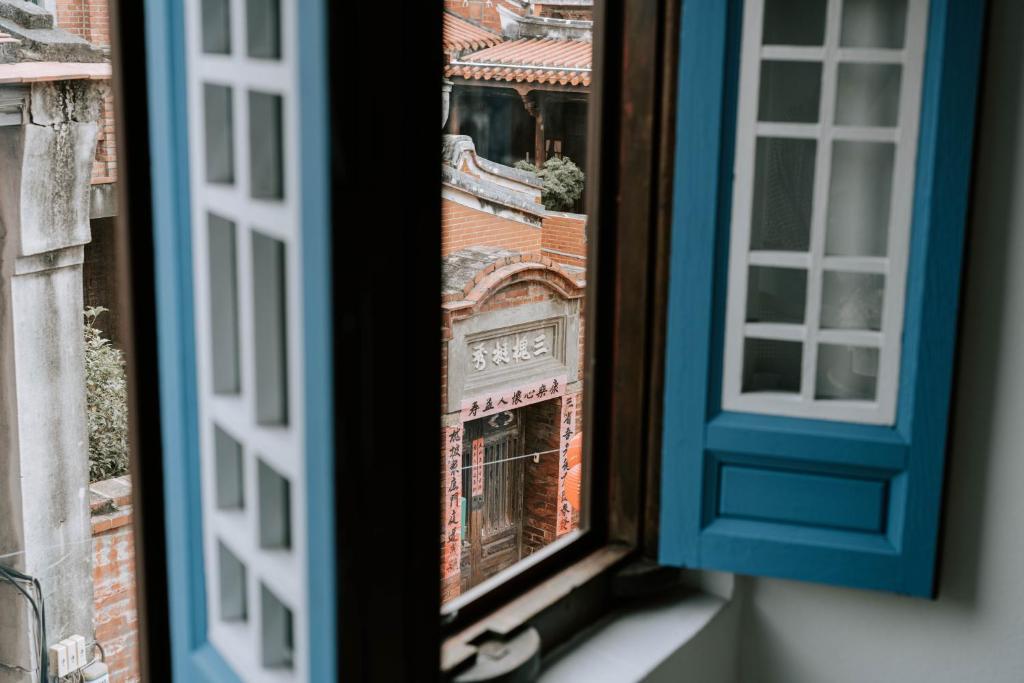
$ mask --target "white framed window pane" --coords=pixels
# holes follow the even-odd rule
[[[233,113],[233,88],[206,83],[203,87],[206,177],[209,183],[230,184],[234,182]]]
[[[753,205],[751,219],[751,250],[807,251],[809,247],[817,144],[815,140],[783,138],[759,138],[756,143]]]
[[[874,424],[893,424],[896,418],[900,367],[900,350],[912,217],[914,179],[929,0],[823,0],[818,3],[781,0],[744,0],[724,347],[722,406],[724,410]]]
[[[899,102],[901,87],[902,66],[898,64],[880,64],[840,63],[838,69],[835,124],[839,125],[854,126],[891,127],[898,125]]]
[[[841,39],[839,44],[843,47],[899,49],[903,47],[907,17],[907,0],[843,0]]]
[[[769,122],[794,122],[813,123],[819,120],[822,64],[818,62],[766,60],[761,63],[759,110],[759,120]]]
[[[242,561],[223,544],[225,543],[218,541],[218,551],[220,614],[223,621],[246,621],[248,616],[247,599],[246,568]]]
[[[210,328],[212,352],[213,391],[218,394],[237,394],[240,389],[240,365],[239,354],[236,234],[235,223],[209,212],[208,217],[208,250],[210,293]]]
[[[763,45],[819,46],[823,44],[827,4],[826,0],[765,0],[764,7]]]
[[[231,53],[230,28],[230,0],[202,0],[202,42],[203,52],[213,54],[227,54]]]
[[[828,199],[826,254],[841,256],[887,256],[890,213],[895,155],[895,144],[887,143],[837,140],[833,143],[831,177]]]
[[[873,401],[876,397],[879,368],[879,349],[873,348],[826,344],[821,344],[818,350],[817,373],[815,395],[817,399],[838,400]]]
[[[261,585],[261,639],[262,651],[261,656],[263,666],[270,669],[291,669],[294,665],[295,652],[294,654],[293,616],[291,610],[265,585]]]
[[[821,325],[822,329],[853,329],[877,331],[881,330],[884,297],[885,275],[876,273],[838,272],[826,271],[823,275]]]
[[[792,323],[803,323],[805,316],[807,280],[807,271],[799,269],[753,266],[748,273],[747,322]]]
[[[262,59],[280,59],[280,16],[279,0],[247,0],[246,22],[247,26],[247,52],[250,57]]]
[[[799,393],[801,385],[803,346],[802,342],[749,338],[745,340],[744,351],[742,392],[747,393],[769,392]]]
[[[217,508],[223,510],[241,510],[244,506],[244,470],[242,446],[219,426],[214,425],[216,472]]]

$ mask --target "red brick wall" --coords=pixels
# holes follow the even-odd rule
[[[500,247],[522,252],[536,251],[540,248],[542,229],[467,207],[447,199],[443,199],[441,224],[442,232],[442,256],[472,246],[487,246]]]
[[[581,266],[585,264],[586,250],[586,216],[548,215],[542,220],[542,228],[541,245],[546,256],[558,263],[576,266]]]
[[[527,556],[556,540],[559,464],[558,456],[561,409],[561,399],[546,401],[523,408],[523,419],[526,426],[525,453],[535,453],[555,450],[556,452],[540,456],[535,464],[531,459],[526,459],[524,482],[523,556]]]
[[[117,177],[116,146],[113,95],[111,91],[104,98],[101,110],[100,127],[93,166],[92,179],[93,184],[114,182]]]
[[[93,555],[93,588],[95,637],[102,647],[112,680],[117,683],[134,683],[140,681],[138,654],[134,540],[132,521],[131,490],[130,479],[126,476],[92,484],[91,489]]]

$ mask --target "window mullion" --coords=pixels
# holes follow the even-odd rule
[[[835,119],[835,101],[841,9],[840,0],[828,0],[825,40],[822,68],[822,84],[819,127],[820,131],[815,166],[815,182],[812,203],[812,216],[810,242],[810,265],[807,275],[807,301],[801,382],[801,397],[808,402],[814,401],[815,382],[817,367],[817,340],[820,322],[825,234],[827,225],[829,185],[831,178],[833,123]]]

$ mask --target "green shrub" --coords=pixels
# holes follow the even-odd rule
[[[90,481],[98,481],[125,474],[128,470],[128,432],[127,385],[122,352],[111,344],[94,325],[96,318],[108,309],[100,307],[89,307],[84,311],[85,371],[89,451]]]
[[[525,161],[520,161],[515,164],[516,169],[525,170],[537,174],[543,182],[542,201],[546,209],[553,211],[570,211],[574,209],[576,202],[583,193],[585,176],[578,166],[567,157],[552,157],[545,162],[542,169],[538,170],[533,164]]]

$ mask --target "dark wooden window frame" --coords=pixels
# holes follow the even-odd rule
[[[570,546],[523,571],[460,611],[455,619],[440,624],[440,558],[436,529],[439,488],[422,484],[437,478],[433,446],[438,435],[437,383],[441,368],[437,348],[440,254],[437,102],[441,69],[441,3],[406,0],[396,3],[330,3],[330,56],[334,306],[336,445],[336,480],[338,670],[344,680],[423,680],[424,671],[441,671],[441,639],[448,638],[446,667],[453,668],[472,654],[471,634],[486,631],[499,617],[504,625],[529,623],[539,628],[546,653],[609,609],[612,573],[632,558],[656,555],[662,353],[673,132],[678,0],[597,1],[590,139],[601,141],[600,153],[587,155],[591,225],[589,263],[598,264],[588,285],[584,467],[591,477],[590,530]],[[146,680],[166,680],[171,670],[158,383],[151,198],[144,3],[112,1],[115,81],[121,186],[117,229],[120,280],[126,313],[122,321],[129,375],[142,677]],[[388,404],[397,395],[409,403],[397,428]]]

